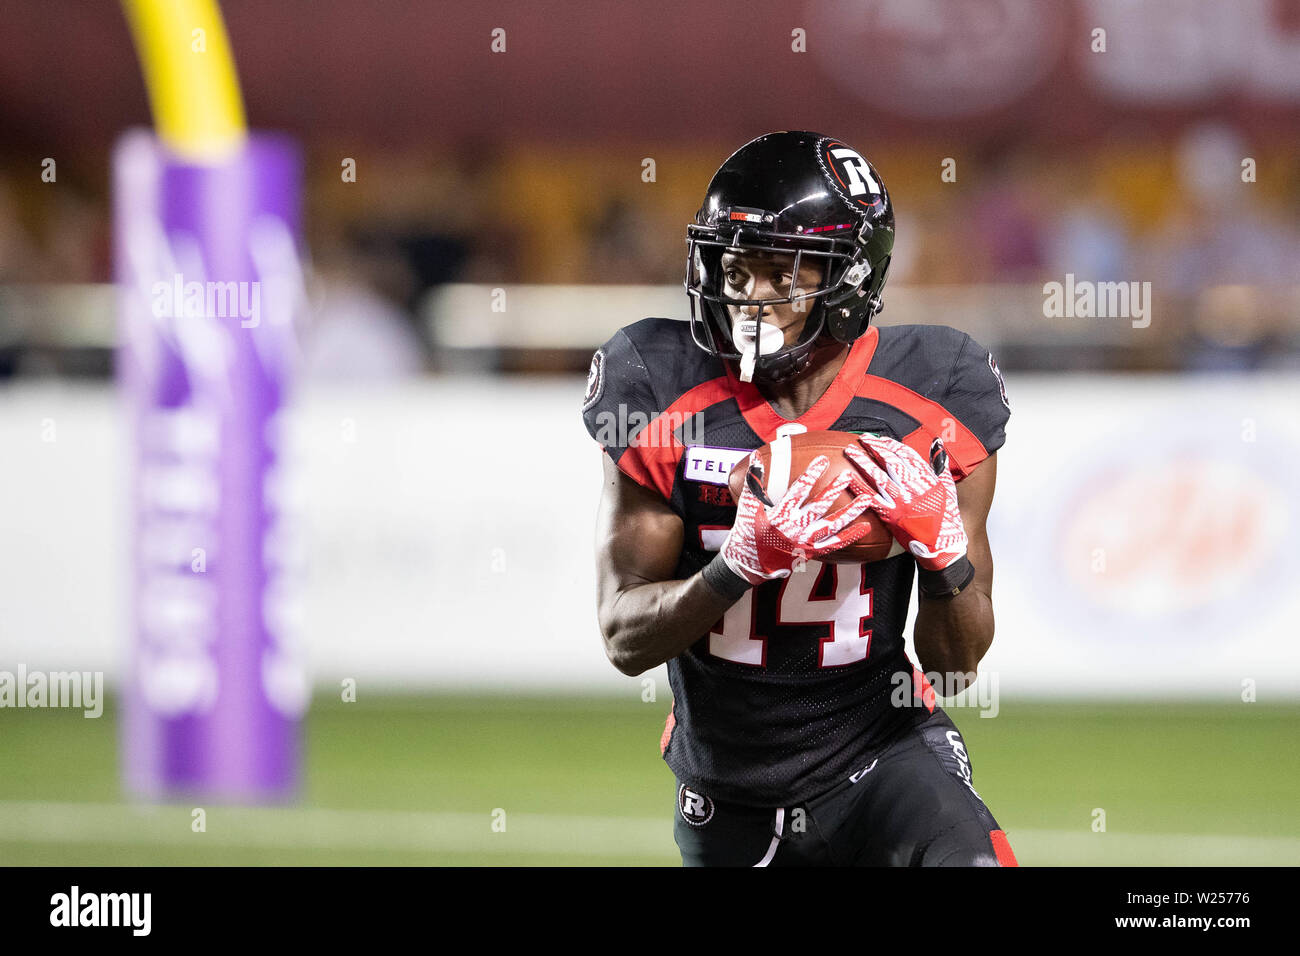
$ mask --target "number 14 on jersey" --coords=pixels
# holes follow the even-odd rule
[[[867,660],[872,632],[867,626],[872,614],[872,589],[864,587],[861,565],[809,563],[782,581],[776,605],[776,624],[828,625],[829,635],[821,639],[818,652],[818,667],[827,668],[847,665]],[[768,636],[756,624],[757,589],[751,589],[743,598],[730,608],[709,636],[708,650],[711,655],[733,662],[760,667],[765,666]],[[814,594],[819,580],[825,573],[834,577],[832,593],[819,597]]]

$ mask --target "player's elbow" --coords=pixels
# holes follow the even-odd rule
[[[624,675],[631,677],[639,676],[652,666],[644,660],[642,655],[635,654],[627,638],[617,630],[602,628],[602,633],[606,655],[611,664]]]
[[[624,628],[612,612],[613,608],[602,605],[598,612],[598,621],[607,658],[616,669],[627,676],[637,676],[648,668],[631,652],[630,642]]]
[[[625,653],[621,652],[607,641],[606,646],[606,655],[615,668],[627,677],[635,677],[645,672],[648,668],[641,662]]]

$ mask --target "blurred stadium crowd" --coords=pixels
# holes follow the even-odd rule
[[[1300,343],[1300,158],[1252,183],[1241,182],[1239,158],[1251,152],[1229,125],[1194,125],[1177,141],[1107,145],[1085,156],[1025,148],[990,148],[955,158],[956,183],[941,181],[942,144],[886,142],[870,151],[899,208],[899,237],[890,286],[1038,285],[1073,274],[1078,280],[1152,282],[1157,317],[1154,333],[1122,349],[1017,350],[1014,339],[1003,344],[1008,367],[1175,370],[1294,367]],[[498,151],[470,148],[443,154],[408,149],[373,152],[361,158],[366,175],[340,190],[337,153],[317,148],[308,157],[307,229],[312,310],[303,341],[311,376],[368,379],[454,366],[454,358],[439,354],[423,309],[431,291],[447,283],[678,284],[684,266],[684,229],[722,152],[700,148],[655,156],[654,182],[642,181],[642,156],[610,149]],[[111,279],[110,205],[104,176],[94,169],[61,169],[59,188],[51,188],[11,159],[0,171],[0,376],[43,373],[106,375],[111,365],[112,311],[98,311]],[[580,372],[583,355],[538,355],[522,366]],[[528,215],[519,215],[520,195],[532,196]]]
[[[685,225],[695,213],[710,175],[730,152],[759,133],[799,125],[844,138],[871,158],[893,195],[900,229],[882,321],[955,324],[988,341],[1008,370],[1213,370],[1295,368],[1300,347],[1300,72],[1295,67],[1300,6],[1290,0],[1158,0],[1136,5],[1116,0],[955,0],[942,4],[752,0],[741,17],[728,5],[666,0],[654,9],[584,0],[507,9],[393,0],[379,18],[348,4],[223,2],[252,126],[289,132],[304,148],[306,256],[312,309],[301,339],[310,376],[371,379],[462,367],[583,372],[591,349],[631,315],[601,316],[598,294],[575,295],[571,311],[590,315],[546,349],[537,340],[507,362],[439,351],[439,326],[475,317],[440,315],[436,290],[451,283],[570,286],[628,284],[667,288],[682,281]],[[0,58],[0,377],[47,372],[108,374],[113,338],[108,167],[113,140],[149,114],[123,20],[115,5],[83,6],[61,22],[31,0],[7,6],[6,26],[23,39]],[[1154,322],[1140,334],[1121,334],[1114,320],[1051,320],[1041,315],[1042,283],[1081,279],[1151,283]],[[704,69],[719,37],[765,64],[762,70]],[[510,318],[537,327],[570,321],[551,312]],[[58,159],[58,185],[42,180],[46,158]],[[341,181],[340,161],[356,160],[355,182]]]

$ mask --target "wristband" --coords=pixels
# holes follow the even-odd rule
[[[700,572],[706,584],[720,596],[735,601],[744,595],[753,585],[743,577],[728,567],[720,551]]]
[[[955,597],[969,585],[975,576],[975,569],[967,556],[963,555],[945,569],[939,570],[930,570],[918,568],[918,584],[921,595],[927,598],[948,598]]]

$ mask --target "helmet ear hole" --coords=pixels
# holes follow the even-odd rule
[[[828,309],[829,314],[826,323],[827,329],[836,340],[846,344],[853,342],[864,333],[869,322],[869,318],[859,310],[854,310],[841,306]]]

